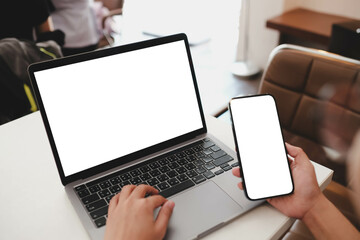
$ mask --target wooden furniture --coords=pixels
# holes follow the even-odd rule
[[[274,49],[270,55],[268,63],[261,80],[258,94],[268,93],[273,95],[276,100],[281,124],[285,141],[293,145],[301,147],[307,154],[310,159],[335,171],[333,180],[347,186],[345,158],[347,152],[360,125],[360,96],[359,92],[360,86],[360,61],[344,57],[324,51],[287,44],[283,44]]]
[[[279,44],[285,43],[289,43],[288,38],[294,37],[303,40],[309,41],[327,46],[328,46],[330,40],[331,34],[332,24],[355,20],[350,18],[329,14],[313,11],[301,8],[297,8],[295,9],[284,13],[279,16],[269,19],[266,23],[266,27],[280,31],[280,37]]]

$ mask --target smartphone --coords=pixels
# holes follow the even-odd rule
[[[244,188],[246,196],[251,200],[265,199],[290,194],[294,192],[294,186],[290,168],[290,163],[288,159],[280,124],[275,100],[274,97],[267,94],[242,97],[238,97],[231,99],[229,106],[232,122],[234,139]]]

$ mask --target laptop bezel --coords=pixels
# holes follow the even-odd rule
[[[84,179],[122,165],[151,154],[192,139],[207,132],[207,129],[198,87],[190,51],[189,43],[186,35],[182,33],[173,35],[120,46],[76,55],[43,62],[32,64],[28,67],[28,71],[33,90],[35,94],[35,98],[38,105],[50,144],[61,181],[64,186],[72,182],[80,179]],[[203,127],[183,135],[149,147],[115,159],[111,160],[107,162],[73,174],[65,176],[64,172],[50,126],[35,76],[35,72],[49,69],[95,59],[137,50],[173,42],[177,41],[184,41],[185,46],[187,53],[189,64],[198,103],[199,111]]]

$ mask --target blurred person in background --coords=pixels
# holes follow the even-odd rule
[[[51,0],[52,6],[50,6],[51,13],[51,17],[55,28],[62,30],[65,34],[65,43],[62,49],[63,54],[66,56],[95,50],[98,46],[99,37],[100,35],[97,28],[96,22],[96,18],[93,11],[92,6],[93,0]]]
[[[49,4],[48,0],[13,0],[9,1],[2,1],[0,5],[0,124],[2,124],[38,110],[34,99],[29,78],[27,72],[27,68],[31,63],[62,57],[60,46],[64,43],[64,32],[54,29],[49,12]]]
[[[54,40],[61,46],[64,41],[64,37],[62,31],[54,31],[54,27],[50,16],[48,0],[14,0],[10,1],[2,1],[0,9],[0,39],[9,38],[15,38],[20,40],[35,41],[41,41]]]

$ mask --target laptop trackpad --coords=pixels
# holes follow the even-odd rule
[[[202,185],[171,198],[169,198],[175,202],[175,207],[172,216],[170,220],[165,239],[192,239],[212,228],[214,228],[231,219],[239,214],[242,208],[211,180]]]

